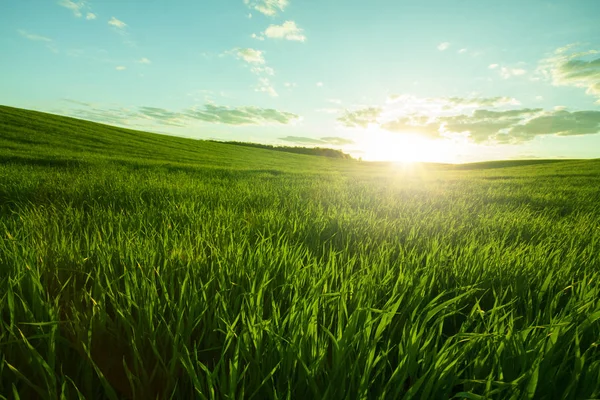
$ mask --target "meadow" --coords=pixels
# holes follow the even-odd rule
[[[156,135],[15,108],[0,107],[0,399],[242,399],[600,399],[600,160],[530,161],[473,164],[469,166],[421,165],[405,166],[277,152],[273,150]]]

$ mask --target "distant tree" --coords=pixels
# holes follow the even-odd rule
[[[348,159],[352,158],[350,155],[336,149],[316,147],[311,148],[307,147],[285,146],[276,146],[264,144],[247,142],[229,141],[223,141],[209,140],[212,142],[222,143],[241,146],[257,148],[300,154],[321,156],[333,158]]]

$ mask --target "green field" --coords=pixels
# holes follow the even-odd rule
[[[79,399],[241,399],[450,399],[600,399],[600,160],[484,163],[465,166],[424,165],[411,167],[305,155],[144,133],[30,111],[0,106],[0,398]]]

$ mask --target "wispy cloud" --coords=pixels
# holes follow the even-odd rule
[[[447,50],[450,46],[450,43],[448,42],[441,42],[437,47],[438,50],[443,51]]]
[[[39,41],[49,43],[54,41],[50,38],[43,36],[27,32],[27,31],[19,29],[18,32],[20,35],[29,40],[35,41]]]
[[[136,47],[136,42],[130,38],[129,30],[129,26],[124,21],[120,20],[113,16],[108,22],[108,24],[115,32],[121,36],[125,45],[132,47]]]
[[[236,126],[251,125],[265,126],[270,125],[285,125],[294,123],[300,119],[299,115],[292,113],[269,108],[263,108],[252,106],[230,107],[208,103],[200,107],[193,107],[177,111],[173,111],[162,108],[144,106],[136,109],[126,108],[102,108],[96,105],[69,99],[64,101],[77,105],[81,108],[69,110],[68,114],[95,121],[123,125],[142,125],[151,122],[162,125],[183,127],[195,121]]]
[[[341,123],[343,126],[353,128],[367,128],[371,124],[376,124],[383,111],[383,109],[379,107],[369,107],[351,111],[345,110],[343,115],[337,118],[337,121]]]
[[[278,97],[278,93],[277,92],[272,85],[269,79],[265,77],[261,77],[260,79],[259,77],[259,83],[256,85],[255,89],[256,91],[266,93],[273,97]]]
[[[118,71],[122,71],[128,69],[124,66],[117,66],[115,69]]]
[[[234,107],[234,108],[210,104],[206,104],[201,108],[193,108],[183,112],[189,118],[212,123],[218,123],[230,125],[264,125],[281,124],[285,125],[290,124],[300,119],[298,115],[273,109],[268,109],[252,106]]]
[[[263,51],[250,48],[236,48],[226,53],[234,54],[234,56],[248,64],[251,72],[259,77],[258,82],[254,87],[254,91],[266,93],[273,97],[277,97],[278,94],[271,82],[269,77],[274,75],[275,73],[274,69],[266,65],[266,62]]]
[[[281,25],[270,25],[262,34],[258,35],[253,35],[253,37],[260,40],[264,40],[264,37],[275,39],[283,39],[291,41],[298,41],[303,42],[307,39],[302,29],[298,27],[294,21],[286,21]]]
[[[86,20],[95,20],[97,17],[97,15],[91,12],[88,12],[86,15]]]
[[[346,138],[340,137],[326,137],[318,138],[299,136],[287,136],[278,139],[280,140],[297,144],[306,145],[327,145],[340,146],[354,144],[354,141]]]
[[[58,3],[59,5],[68,9],[72,11],[74,16],[78,18],[82,17],[82,11],[86,6],[86,2],[84,1],[75,2],[70,0],[60,0]]]
[[[520,68],[501,67],[499,71],[500,76],[504,79],[508,79],[515,76],[521,76],[526,74],[527,70]]]
[[[590,50],[577,52],[573,52],[572,49],[577,46],[573,44],[556,50],[553,55],[541,61],[536,71],[539,76],[551,81],[554,86],[571,86],[586,89],[587,94],[598,97],[597,105],[600,104],[600,59],[598,50]]]
[[[499,64],[495,63],[491,64],[487,67],[490,69],[497,69],[499,66]]]
[[[233,51],[237,58],[242,60],[250,64],[258,64],[260,65],[265,64],[264,53],[263,51],[250,48],[237,48],[233,50]]]
[[[108,22],[109,25],[115,28],[120,30],[124,30],[127,26],[128,25],[124,22],[118,19],[113,16]]]
[[[151,64],[151,61],[147,58],[144,57],[140,59],[139,58],[138,63],[143,64]]]
[[[323,87],[324,86],[323,82],[317,82],[316,85],[318,87]]]
[[[53,39],[40,35],[36,34],[20,29],[17,32],[23,37],[27,39],[32,41],[45,43],[45,47],[54,53],[58,53],[59,51]]]
[[[424,98],[406,94],[404,95],[390,95],[386,102],[395,113],[399,114],[424,113],[431,115],[437,115],[446,114],[450,112],[461,112],[466,109],[471,109],[485,107],[492,107],[513,106],[520,105],[520,102],[514,98],[505,96],[489,97],[432,97]]]
[[[268,16],[275,16],[279,12],[283,12],[289,4],[289,0],[243,0],[248,7]]]
[[[467,49],[465,48],[463,48],[457,51],[458,54],[463,54],[467,53]]]

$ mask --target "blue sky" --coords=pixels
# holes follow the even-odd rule
[[[465,0],[404,1],[400,0],[206,0],[196,1],[4,0],[0,14],[0,103],[77,117],[126,127],[195,138],[250,141],[274,144],[336,147],[368,160],[471,161],[514,158],[557,157],[600,158],[600,29],[597,0],[497,1]]]

